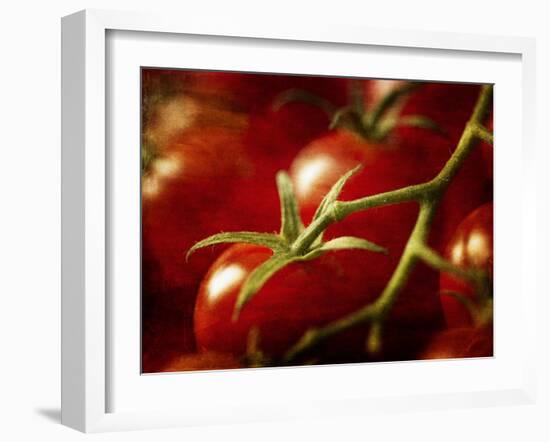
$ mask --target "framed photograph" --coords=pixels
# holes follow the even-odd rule
[[[62,423],[85,432],[369,413],[373,412],[532,403],[536,394],[534,340],[536,303],[535,266],[535,185],[530,170],[534,146],[532,127],[535,91],[533,39],[430,33],[314,26],[278,29],[265,23],[224,23],[105,11],[83,11],[62,19],[62,121]]]

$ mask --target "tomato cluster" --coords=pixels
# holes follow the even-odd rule
[[[359,236],[384,247],[388,253],[373,253],[362,250],[333,250],[311,261],[291,263],[271,277],[236,318],[233,311],[240,288],[251,273],[274,254],[271,249],[258,245],[218,245],[195,253],[188,261],[185,256],[190,247],[211,234],[230,231],[276,232],[280,224],[279,201],[274,177],[279,170],[289,170],[303,222],[308,225],[324,195],[344,173],[359,165],[363,168],[346,185],[339,199],[350,200],[424,182],[434,177],[452,154],[479,94],[479,85],[423,83],[395,102],[392,112],[407,116],[426,116],[437,128],[397,126],[385,137],[369,136],[349,124],[329,125],[325,109],[303,100],[273,106],[279,96],[290,90],[300,90],[339,109],[348,104],[358,81],[339,78],[143,69],[142,78],[142,234],[143,372],[240,367],[260,355],[265,364],[276,362],[310,328],[326,325],[376,300],[392,275],[419,214],[417,203],[389,205],[354,214],[328,228],[323,236],[328,240],[343,236]],[[322,363],[440,357],[430,350],[452,326],[467,330],[460,343],[490,326],[490,319],[480,324],[470,321],[471,304],[486,312],[492,292],[477,300],[476,289],[419,262],[383,325],[381,352],[373,354],[365,350],[370,324],[360,325],[323,342],[306,360]],[[492,201],[492,148],[483,146],[473,152],[454,179],[440,205],[429,239],[431,246],[459,267],[488,269],[492,264],[492,218],[488,222],[488,209],[483,209],[484,215],[467,215],[478,206]],[[386,81],[360,80],[366,108],[374,105],[380,90],[398,87]],[[485,255],[456,261],[453,242],[464,243],[464,253],[471,253],[475,241],[486,246]],[[448,352],[457,357],[469,356],[463,348],[454,353]],[[473,302],[461,304],[462,295]],[[485,240],[479,239],[484,228]]]

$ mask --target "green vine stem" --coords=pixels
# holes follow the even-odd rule
[[[491,104],[493,89],[492,85],[484,85],[473,112],[451,157],[436,177],[425,183],[350,201],[334,201],[324,213],[301,232],[291,247],[293,253],[300,255],[305,253],[328,226],[343,219],[352,213],[379,206],[415,201],[419,203],[419,213],[414,227],[399,262],[385,288],[376,301],[323,327],[309,329],[296,344],[289,349],[284,357],[284,362],[290,363],[326,339],[355,326],[370,321],[375,324],[367,341],[368,350],[375,353],[380,342],[379,334],[382,323],[404,287],[418,260],[422,260],[432,266],[441,270],[457,272],[427,246],[426,242],[437,206],[447,188],[479,139],[492,143],[492,134],[482,125]],[[473,277],[469,274],[462,276]]]

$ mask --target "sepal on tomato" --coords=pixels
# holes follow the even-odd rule
[[[278,191],[280,200],[281,214],[281,223],[280,236],[289,244],[295,241],[298,236],[305,229],[300,218],[298,207],[291,181],[287,173],[283,171],[279,171],[276,176]]]
[[[314,215],[313,220],[314,221],[324,215],[329,209],[339,196],[344,186],[351,177],[355,174],[362,168],[360,164],[346,173],[338,179],[321,201]]]
[[[279,235],[267,233],[251,232],[221,232],[223,233],[216,234],[199,241],[189,249],[186,255],[187,260],[198,249],[218,244],[237,243],[241,243],[252,244],[266,247],[276,252],[284,251],[288,250],[288,244]]]

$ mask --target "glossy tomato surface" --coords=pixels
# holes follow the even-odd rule
[[[444,256],[454,265],[463,269],[477,269],[485,271],[492,281],[493,271],[493,203],[488,203],[475,210],[462,221],[448,244]],[[449,327],[458,327],[471,325],[473,320],[471,315],[463,303],[450,294],[458,294],[467,298],[480,308],[480,297],[471,283],[447,273],[442,273],[440,277],[440,295],[446,322]]]
[[[233,322],[231,318],[239,290],[247,276],[259,265],[269,258],[273,253],[268,249],[250,245],[234,245],[224,252],[212,266],[201,285],[195,311],[195,332],[199,346],[207,350],[229,351],[237,355],[244,355],[249,333],[252,327],[259,327],[261,350],[278,357],[295,342],[308,327],[322,324],[341,315],[362,304],[364,297],[356,290],[358,281],[354,269],[346,269],[337,256],[329,255],[307,263],[292,264],[275,274],[267,283],[243,309],[237,321]]]

